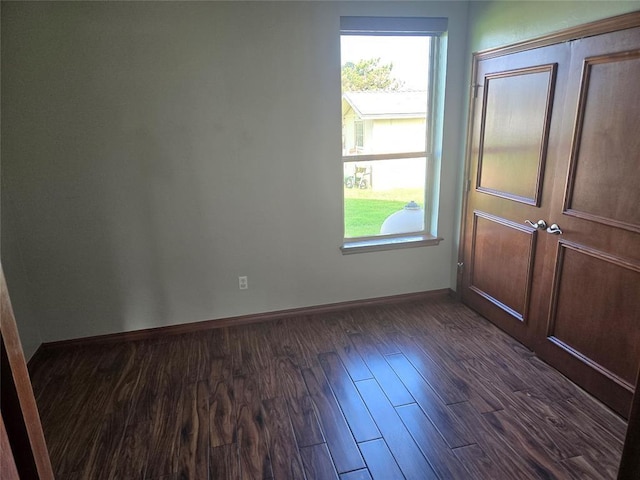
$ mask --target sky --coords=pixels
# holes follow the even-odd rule
[[[414,90],[426,90],[428,57],[430,37],[406,36],[402,37],[380,36],[356,36],[346,35],[341,37],[341,64],[343,65],[347,62],[355,63],[360,60],[380,57],[383,64],[393,63],[392,73],[394,77],[404,81],[403,89]]]

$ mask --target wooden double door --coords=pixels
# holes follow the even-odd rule
[[[640,12],[620,17],[618,21],[593,24],[546,41],[475,55],[474,60],[474,91],[470,123],[469,186],[466,201],[460,277],[463,301],[539,354],[539,356],[626,417],[640,364]]]

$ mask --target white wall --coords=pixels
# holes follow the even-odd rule
[[[64,339],[261,312],[450,287],[457,217],[459,171],[463,152],[464,72],[468,62],[466,2],[353,2],[212,3],[204,2],[2,2],[2,217],[3,243],[2,258],[6,271],[25,345]],[[339,15],[449,16],[448,80],[442,155],[439,234],[446,239],[440,246],[344,256],[339,251],[342,238],[342,192]],[[238,291],[237,275],[248,275],[250,290]]]
[[[582,24],[634,11],[640,9],[640,0],[626,1],[613,0],[595,1],[545,1],[512,0],[508,1],[470,1],[470,32],[469,37],[471,51],[480,51],[538,37],[550,33]]]

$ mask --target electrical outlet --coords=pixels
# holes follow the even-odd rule
[[[239,289],[244,290],[244,289],[248,289],[248,277],[246,276],[240,276],[238,277],[239,285]]]

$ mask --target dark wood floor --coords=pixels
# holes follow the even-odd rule
[[[33,366],[32,379],[57,479],[212,479],[261,478],[288,479],[518,479],[615,479],[626,423],[505,334],[459,303],[443,298],[432,301],[353,310],[208,331],[154,340],[50,350]]]

